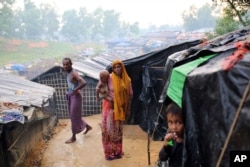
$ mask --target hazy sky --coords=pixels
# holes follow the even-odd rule
[[[36,3],[40,2],[45,3],[55,4],[58,8],[61,11],[74,8],[84,7],[90,12],[91,12],[100,6],[104,10],[114,10],[118,13],[120,13],[120,19],[130,23],[139,22],[140,27],[147,27],[153,24],[157,26],[164,25],[164,24],[175,25],[182,23],[182,17],[181,15],[184,10],[188,10],[190,6],[194,4],[195,6],[200,7],[207,2],[211,3],[213,0],[31,0]],[[21,1],[23,0],[16,0]]]

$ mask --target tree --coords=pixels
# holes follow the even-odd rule
[[[58,16],[56,12],[54,7],[50,5],[46,4],[42,4],[40,7],[41,13],[41,25],[43,28],[43,36],[45,36],[47,40],[48,39],[55,39],[55,35],[59,28],[59,23]]]
[[[120,26],[120,30],[118,36],[125,36],[130,33],[130,24],[124,21],[122,22],[121,22]]]
[[[41,22],[41,12],[35,5],[31,0],[24,0],[24,10],[21,17],[22,17],[22,22],[24,30],[25,31],[24,38],[33,39],[38,39],[41,37],[43,30],[43,28]]]
[[[9,27],[12,27],[12,22],[13,14],[12,7],[11,9],[13,2],[14,4],[15,0],[0,0],[0,35],[6,36],[7,37],[11,36],[11,31],[13,30]]]
[[[198,23],[197,25],[198,21],[197,14],[197,9],[193,4],[189,9],[189,10],[183,12],[182,14],[182,18],[184,23],[183,25],[186,31],[191,31],[199,28],[197,27]]]
[[[134,35],[138,35],[140,32],[139,26],[139,22],[135,22],[134,24],[130,25],[130,32],[134,34]]]
[[[11,27],[12,31],[12,37],[20,39],[24,38],[25,30],[25,29],[22,17],[23,13],[24,12],[20,9],[16,9],[13,13],[13,17],[12,28]]]
[[[95,36],[104,36],[103,31],[103,26],[104,14],[103,14],[104,12],[102,8],[97,8],[97,10],[96,8],[92,14],[93,25],[92,32],[92,37],[90,38],[95,39]]]
[[[238,29],[240,24],[240,22],[236,20],[232,19],[234,18],[233,15],[232,11],[229,7],[225,7],[223,10],[223,12],[222,16],[217,22],[215,29],[215,34],[218,35],[222,35],[227,33]]]
[[[219,4],[217,3],[220,2],[226,4],[228,9],[231,9],[231,11],[230,13],[233,18],[237,17],[242,26],[247,26],[249,23],[249,18],[245,16],[250,14],[247,12],[249,12],[250,2],[245,0],[212,0],[215,4]]]
[[[121,14],[117,13],[113,10],[108,10],[103,12],[103,33],[106,38],[110,38],[117,35],[119,31],[120,27],[119,15]]]
[[[79,13],[80,20],[81,24],[80,27],[81,28],[80,35],[82,41],[87,41],[91,39],[91,35],[93,26],[93,20],[91,14],[88,13],[86,8],[80,8]]]
[[[212,15],[213,11],[215,10],[215,6],[211,5],[209,5],[208,3],[199,8],[198,8],[194,5],[190,6],[189,10],[184,11],[182,14],[183,21],[184,23],[183,25],[186,31],[192,31],[198,29],[211,27],[215,27],[214,26],[216,22],[216,17]]]
[[[73,9],[69,10],[68,10],[63,13],[62,21],[63,25],[61,30],[61,34],[64,35],[65,38],[70,41],[75,42],[79,41],[79,37],[81,32],[81,20],[77,13],[77,11]]]

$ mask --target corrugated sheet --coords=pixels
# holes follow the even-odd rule
[[[84,57],[79,59],[75,61],[73,61],[73,68],[77,70],[80,73],[89,77],[99,80],[99,73],[100,71],[106,69],[110,64],[111,66],[112,61],[118,59],[124,61],[122,60],[132,59],[130,58],[140,57],[138,56],[129,56],[131,55],[125,56],[106,55],[102,55],[100,56],[96,56],[93,58],[86,58]]]
[[[33,82],[15,75],[9,74],[0,74],[0,101],[5,102],[16,103],[20,105],[21,106],[34,106],[41,107],[44,103],[46,101],[52,97],[55,92],[55,89],[51,87]]]

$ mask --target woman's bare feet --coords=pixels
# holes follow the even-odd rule
[[[88,131],[92,130],[92,127],[88,125],[86,125],[86,131],[82,134],[87,134],[88,132]]]

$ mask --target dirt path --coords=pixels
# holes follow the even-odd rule
[[[77,142],[70,144],[63,143],[71,136],[70,125],[70,120],[59,120],[60,125],[66,125],[57,133],[53,137],[49,142],[47,148],[43,154],[41,162],[41,167],[119,167],[153,167],[157,159],[159,151],[162,145],[162,141],[154,141],[150,140],[150,159],[151,165],[148,164],[147,134],[138,126],[134,125],[124,125],[124,154],[123,158],[111,161],[105,160],[101,142],[101,130],[99,124],[101,119],[101,115],[93,115],[95,116],[83,117],[94,129],[84,136],[82,133],[77,135]]]

